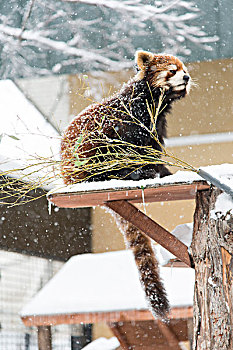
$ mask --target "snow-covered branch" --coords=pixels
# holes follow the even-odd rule
[[[63,2],[78,3],[101,7],[105,7],[113,10],[120,11],[127,11],[127,12],[135,15],[147,17],[148,19],[152,17],[151,16],[163,13],[165,13],[169,10],[173,9],[177,7],[184,7],[190,11],[197,12],[198,10],[193,2],[189,2],[188,4],[183,1],[178,0],[172,1],[164,1],[165,5],[156,6],[145,4],[142,0],[134,1],[129,1],[107,0],[62,0]]]
[[[64,54],[80,57],[85,61],[91,60],[95,60],[109,67],[114,68],[115,66],[113,63],[113,61],[102,55],[85,50],[70,46],[66,43],[62,41],[53,40],[53,39],[42,36],[40,32],[29,30],[25,30],[23,31],[19,28],[14,28],[6,26],[0,24],[0,30],[3,34],[11,36],[15,38],[19,38],[28,42],[28,45],[32,44],[46,47],[52,49],[56,51],[60,51]]]
[[[194,25],[196,18],[201,14],[194,1],[174,0],[169,0],[149,2],[144,0],[48,0],[41,1],[26,0],[26,6],[20,6],[18,0],[12,0],[12,11],[8,14],[0,14],[0,58],[1,62],[0,73],[0,78],[14,78],[24,76],[30,76],[34,74],[63,73],[71,73],[92,70],[120,70],[133,65],[131,60],[135,50],[140,47],[146,49],[159,52],[168,52],[183,57],[191,54],[190,44],[195,45],[207,50],[211,50],[211,44],[217,40],[216,36],[209,37],[201,28]],[[21,21],[14,21],[17,16]]]

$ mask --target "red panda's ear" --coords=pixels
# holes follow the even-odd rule
[[[135,61],[140,70],[144,70],[150,63],[153,60],[154,56],[155,55],[150,52],[144,51],[136,51],[135,57]]]

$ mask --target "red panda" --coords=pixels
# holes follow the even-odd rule
[[[122,89],[111,97],[90,106],[75,117],[63,134],[61,145],[61,171],[65,184],[72,184],[82,181],[101,181],[113,178],[141,180],[139,179],[153,178],[158,176],[162,177],[172,174],[163,164],[127,165],[127,160],[123,166],[110,167],[101,169],[101,165],[109,152],[115,153],[114,142],[118,141],[122,142],[121,146],[130,144],[136,147],[139,153],[143,154],[145,145],[161,152],[161,147],[164,143],[164,137],[166,137],[166,114],[170,112],[172,102],[186,96],[189,92],[191,84],[191,78],[184,64],[177,58],[171,55],[163,54],[155,54],[144,51],[139,51],[135,54],[137,73]],[[159,277],[158,266],[151,244],[150,239],[132,225],[115,215],[118,224],[134,254],[136,263],[139,271],[140,279],[152,312],[155,317],[164,318],[169,310],[169,305],[163,285]],[[155,111],[159,108],[155,125],[156,138],[151,137],[152,120],[150,108]],[[85,163],[93,165],[93,167],[82,167]],[[100,167],[96,168],[97,160]]]

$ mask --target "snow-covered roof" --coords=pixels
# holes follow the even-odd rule
[[[57,157],[59,153],[59,146],[60,142],[58,133],[39,111],[25,96],[13,82],[9,80],[2,80],[0,83],[0,104],[1,124],[0,137],[1,135],[0,146],[0,172],[4,172],[22,168],[31,164],[36,164],[38,157],[41,158]],[[42,170],[40,169],[41,176],[43,176]],[[9,174],[13,176],[14,172]],[[27,171],[30,172],[31,168]],[[38,173],[36,175],[38,178]]]
[[[125,250],[123,251],[112,252],[97,254],[90,254],[78,255],[71,258],[62,268],[23,309],[21,312],[21,317],[43,315],[54,315],[83,313],[106,312],[115,312],[125,310],[147,310],[147,303],[139,279],[138,271],[131,251]],[[171,307],[181,307],[192,306],[193,302],[194,274],[194,270],[187,268],[175,268],[161,267],[160,272],[162,278],[167,292]]]

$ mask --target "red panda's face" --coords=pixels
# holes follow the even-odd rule
[[[149,52],[139,51],[136,55],[136,61],[138,66],[140,70],[137,77],[142,80],[146,76],[151,86],[158,87],[163,89],[171,93],[175,97],[183,96],[189,93],[191,84],[191,78],[185,66],[177,57],[169,55],[156,55]]]

